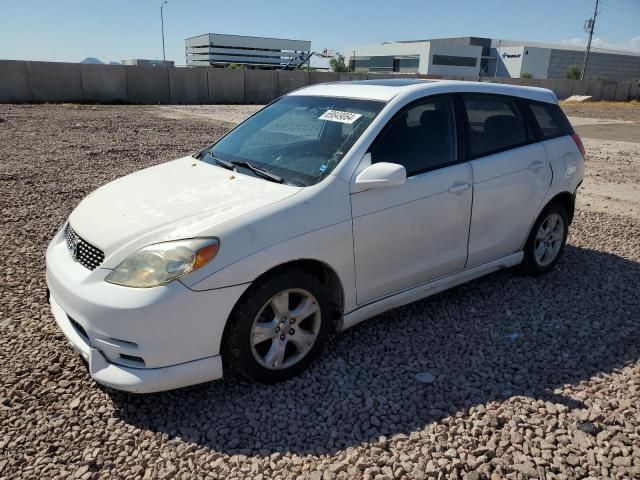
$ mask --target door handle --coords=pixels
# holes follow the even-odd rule
[[[463,183],[461,184],[455,184],[451,186],[448,190],[448,192],[452,193],[456,193],[464,191],[470,188],[471,185],[468,183]]]

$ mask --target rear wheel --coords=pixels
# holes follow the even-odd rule
[[[325,286],[313,276],[303,271],[294,270],[265,278],[251,288],[238,303],[231,315],[225,333],[223,357],[226,367],[250,380],[267,383],[276,383],[296,375],[305,369],[320,352],[330,330],[330,296]]]
[[[568,234],[568,216],[566,210],[559,204],[555,203],[551,203],[542,213],[537,220],[531,232],[524,249],[524,259],[522,265],[523,270],[527,273],[534,275],[540,275],[545,273],[552,269],[561,257],[565,246]]]

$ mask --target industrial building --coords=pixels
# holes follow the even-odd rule
[[[402,41],[349,48],[351,70],[357,72],[400,73],[416,73],[428,75],[508,77],[517,78],[531,75],[537,79],[556,78],[566,78],[567,70],[572,66],[582,67],[585,49],[580,47],[502,40],[477,37],[456,37],[450,38]],[[606,50],[592,48],[585,78],[615,80],[632,80],[640,78],[640,53]]]
[[[311,50],[311,41],[220,34],[209,33],[185,39],[186,66],[202,66],[225,67],[231,64],[237,64],[242,66],[269,69],[280,69],[284,67],[299,67],[307,60]]]
[[[164,66],[166,67],[175,65],[175,62],[171,60],[135,59],[125,59],[121,61],[121,65],[145,66]]]

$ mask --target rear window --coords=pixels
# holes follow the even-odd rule
[[[510,99],[485,96],[464,96],[464,102],[469,124],[469,147],[471,156],[476,157],[518,146],[527,143],[527,130],[525,122],[516,103]]]
[[[556,137],[565,135],[572,134],[573,130],[568,120],[558,105],[542,103],[531,103],[529,106],[535,118],[544,139]]]

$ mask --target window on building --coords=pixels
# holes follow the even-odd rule
[[[393,119],[384,132],[376,141],[371,150],[372,162],[376,163],[383,162],[402,164],[407,170],[407,177],[451,163],[455,160],[455,127],[452,103],[450,99],[442,98],[422,103],[409,108]]]
[[[458,66],[469,67],[475,67],[477,64],[477,58],[473,57],[454,56],[448,55],[444,55],[434,54],[432,62],[433,65]]]
[[[559,136],[566,135],[573,133],[573,129],[558,105],[539,103],[531,103],[530,107],[542,134],[544,138],[551,138]]]
[[[525,144],[527,140],[527,132],[526,125],[517,105],[512,100],[488,96],[464,96],[464,102],[470,128],[468,142],[471,156],[476,157]]]

